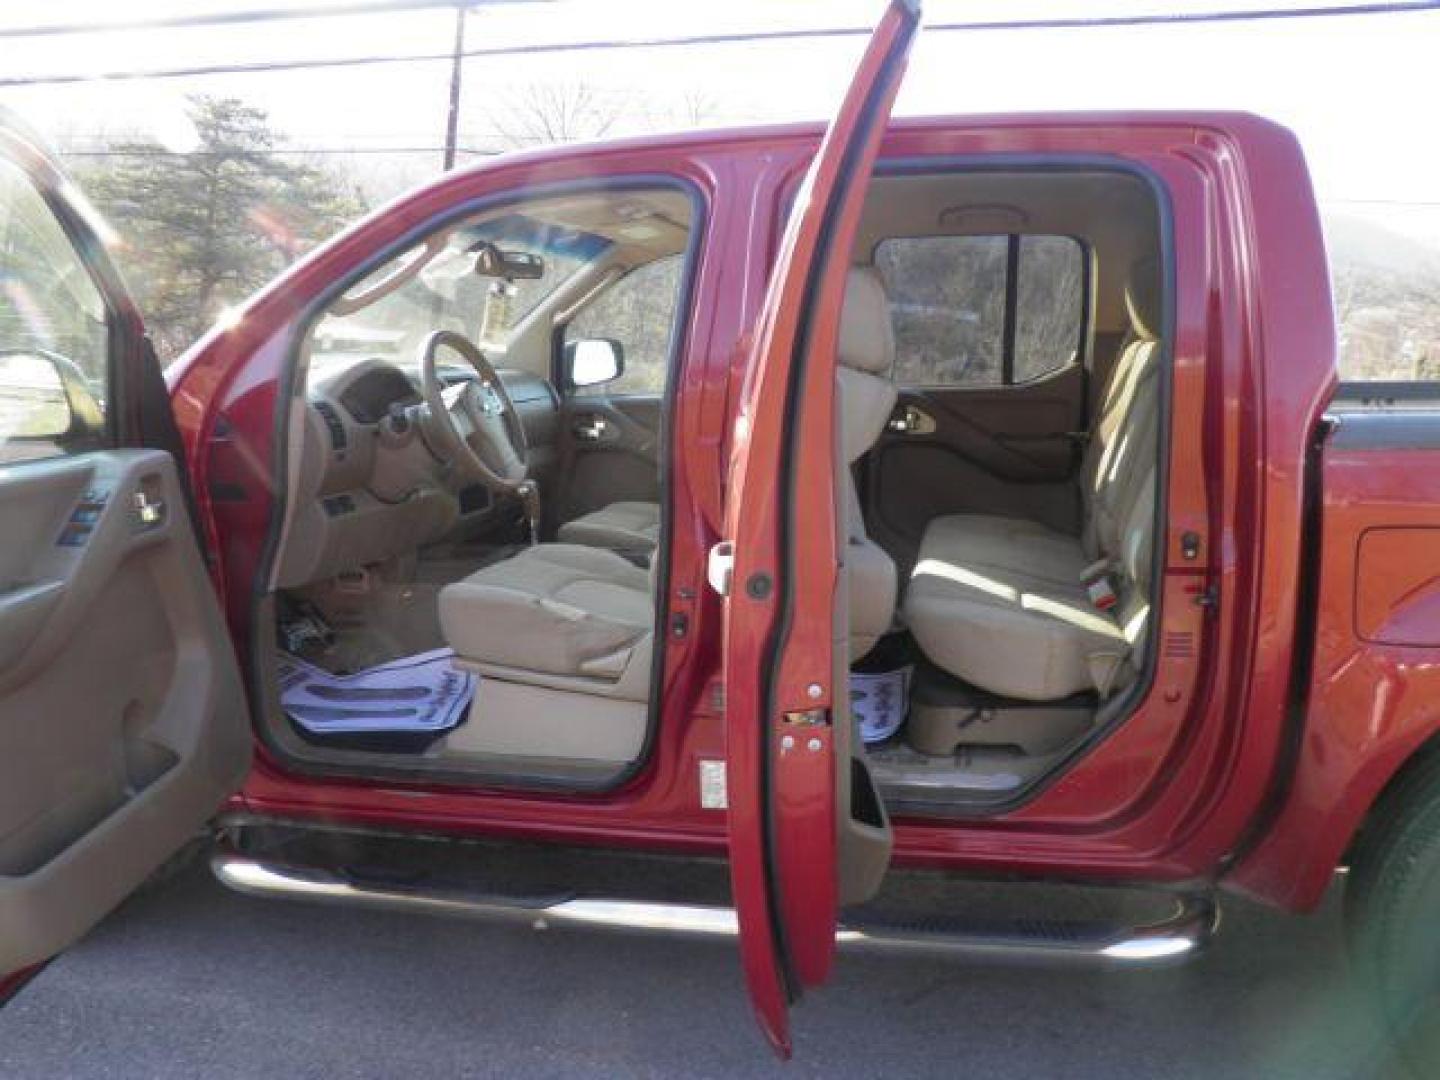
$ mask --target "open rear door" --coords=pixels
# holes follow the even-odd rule
[[[0,112],[0,663],[0,993],[9,974],[49,958],[76,940],[199,830],[248,770],[251,743],[246,702],[230,641],[199,549],[174,451],[179,445],[163,381],[136,314],[78,199],[31,137]]]
[[[918,24],[917,0],[891,0],[794,203],[761,313],[733,446],[728,486],[726,536],[711,575],[726,593],[725,672],[731,874],[746,978],[761,1026],[782,1056],[790,1052],[788,1008],[808,988],[824,982],[831,968],[839,906],[872,890],[888,859],[890,830],[860,762],[851,759],[846,612],[839,530],[835,412],[835,356],[850,253],[869,176]],[[733,557],[727,585],[722,564]]]

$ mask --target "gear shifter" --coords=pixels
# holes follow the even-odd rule
[[[521,501],[529,532],[529,542],[532,547],[539,544],[541,507],[538,486],[535,481],[527,479],[516,486],[515,490]]]

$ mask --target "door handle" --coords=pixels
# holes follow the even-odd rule
[[[582,441],[593,442],[598,442],[605,438],[609,428],[608,422],[602,417],[596,416],[576,422],[572,429],[574,436]]]
[[[154,528],[163,522],[166,508],[164,500],[157,498],[152,499],[145,491],[137,491],[133,497],[133,507],[137,523],[144,528]]]
[[[913,405],[907,405],[888,421],[887,426],[892,433],[908,435],[925,435],[934,433],[937,426],[934,417]]]

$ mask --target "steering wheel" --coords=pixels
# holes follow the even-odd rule
[[[498,493],[515,492],[524,495],[534,486],[528,480],[528,448],[521,418],[493,367],[478,348],[463,335],[446,329],[431,332],[421,345],[419,360],[422,393],[428,408],[428,428],[453,466],[469,478]],[[437,372],[437,354],[445,347],[457,353],[474,368],[479,378],[445,386]]]

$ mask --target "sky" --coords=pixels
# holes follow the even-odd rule
[[[1283,122],[1299,135],[1325,208],[1374,221],[1416,240],[1440,246],[1440,145],[1432,112],[1440,91],[1440,10],[1399,14],[1199,25],[983,32],[922,32],[895,110],[900,115],[1090,109],[1222,108],[1252,111]],[[587,85],[619,115],[612,134],[678,128],[699,101],[706,125],[825,118],[834,110],[864,43],[854,37],[472,59],[466,66],[461,130],[463,145],[492,146],[493,121],[529,84]],[[0,88],[0,99],[65,149],[95,147],[106,134],[148,134],[179,150],[194,142],[183,113],[186,93],[235,95],[267,109],[293,148],[438,148],[442,137],[450,65],[440,62],[273,73]],[[0,78],[292,59],[449,52],[455,14],[428,10],[346,17],[323,16],[256,26],[0,39]],[[472,47],[871,24],[883,6],[875,0],[728,0],[721,4],[645,0],[558,0],[489,6],[467,17],[466,44]],[[1167,2],[927,0],[926,22],[1308,6],[1325,0],[1171,0]],[[7,0],[0,12],[0,33],[8,27],[242,8],[291,6],[315,10],[342,0],[69,0]],[[438,150],[403,155],[397,182],[419,180],[439,167]]]

